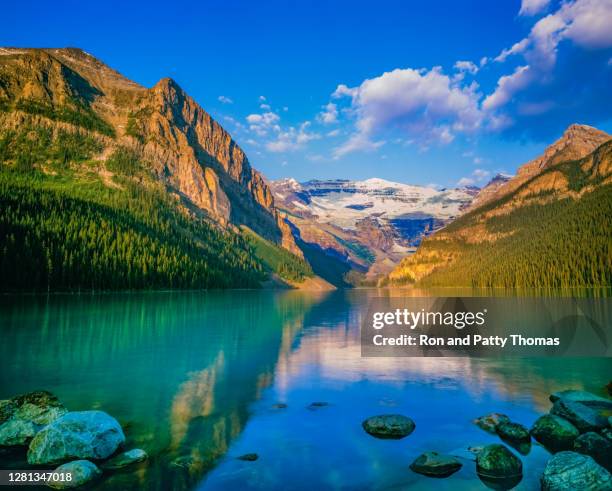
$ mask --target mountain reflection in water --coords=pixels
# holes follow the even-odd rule
[[[361,358],[359,325],[373,296],[416,294],[369,290],[355,290],[326,293],[253,291],[159,293],[5,298],[0,299],[0,399],[37,389],[51,390],[72,410],[101,409],[116,417],[125,429],[128,448],[141,447],[151,455],[148,463],[104,477],[93,489],[385,489],[409,486],[426,489],[430,481],[408,470],[408,465],[422,450],[459,451],[473,445],[499,441],[471,424],[476,416],[498,410],[529,426],[539,413],[549,410],[548,393],[568,387],[599,391],[607,382],[612,366],[607,358],[583,359]],[[379,441],[364,433],[359,423],[366,417],[383,412],[400,412],[414,419],[418,428],[408,438],[398,441]],[[536,445],[524,459],[525,476],[518,489],[534,489],[548,454]],[[472,463],[465,460],[463,470],[445,481],[435,481],[440,489],[472,489],[479,486]],[[0,455],[0,467],[24,468],[23,455]],[[235,458],[250,451],[260,454],[256,462],[245,462]],[[313,401],[329,402],[329,407],[307,408]],[[287,409],[273,406],[285,402]]]

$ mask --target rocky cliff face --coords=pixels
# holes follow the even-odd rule
[[[592,152],[599,146],[610,139],[610,135],[602,131],[587,125],[574,124],[569,126],[558,140],[546,148],[543,154],[521,166],[514,177],[507,179],[503,176],[498,176],[478,194],[469,210],[472,210],[510,194],[515,191],[530,179],[544,170],[564,161],[576,160],[584,157]]]
[[[0,118],[30,117],[55,120],[54,124],[70,124],[77,114],[89,123],[89,128],[107,147],[99,158],[104,159],[116,146],[126,146],[139,154],[154,174],[194,212],[202,212],[223,226],[246,225],[264,237],[301,256],[301,252],[294,242],[290,229],[275,208],[272,194],[261,175],[252,168],[245,153],[222,127],[171,79],[162,79],[150,90],[127,79],[92,56],[78,49],[28,49],[0,48],[0,103],[17,111],[0,113]]]

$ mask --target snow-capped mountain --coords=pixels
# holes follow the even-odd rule
[[[450,221],[469,205],[476,193],[474,189],[442,189],[398,183],[376,178],[361,181],[341,180],[313,180],[301,183],[291,178],[271,182],[270,186],[275,196],[276,205],[289,214],[288,218],[305,243],[317,244],[326,251],[332,251],[352,261],[362,264],[365,256],[371,257],[367,266],[370,270],[387,269],[420,242],[422,238]],[[362,257],[355,254],[355,244]]]
[[[457,189],[439,190],[435,188],[398,183],[376,178],[362,181],[336,180],[314,180],[299,184],[294,178],[272,182],[272,188],[279,202],[291,211],[304,213],[317,218],[318,221],[335,225],[345,229],[355,229],[360,221],[366,218],[375,218],[385,221],[433,219],[443,221],[451,219],[459,214],[461,207],[471,202],[473,195],[469,190]]]

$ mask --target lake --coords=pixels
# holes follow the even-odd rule
[[[501,412],[529,427],[538,416],[550,409],[549,393],[565,388],[582,388],[600,394],[612,375],[611,358],[362,358],[359,326],[372,298],[387,294],[376,290],[349,290],[326,293],[246,290],[222,292],[184,292],[4,297],[0,298],[0,399],[39,389],[51,390],[71,410],[102,409],[118,419],[125,430],[128,448],[141,447],[150,454],[149,462],[105,477],[93,487],[97,490],[254,490],[283,489],[354,490],[437,489],[443,490],[484,489],[467,448],[500,441],[473,424],[473,419],[491,411]],[[383,413],[402,413],[416,422],[415,432],[401,440],[379,440],[365,433],[360,424],[366,417]],[[462,459],[463,469],[447,479],[431,479],[412,472],[408,466],[422,452],[431,450],[454,454]],[[523,457],[524,477],[516,489],[539,489],[539,478],[550,454],[536,443]],[[26,468],[22,454],[0,456],[0,468]],[[241,455],[255,452],[260,458],[253,462],[236,459]],[[312,402],[328,403],[313,408]]]

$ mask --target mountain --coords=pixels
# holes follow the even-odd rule
[[[175,82],[167,77],[150,88],[141,87],[80,49],[34,49],[0,48],[0,168],[4,207],[10,207],[10,219],[4,216],[0,238],[4,244],[13,242],[32,251],[32,269],[38,269],[36,289],[45,284],[48,288],[126,287],[159,286],[253,286],[268,267],[260,258],[252,258],[251,235],[242,231],[251,231],[274,247],[287,249],[288,254],[278,253],[293,265],[285,270],[300,271],[293,279],[312,274],[293,238],[290,227],[277,212],[271,190],[232,137]],[[89,244],[77,237],[69,250],[59,240],[73,221],[92,227],[104,215],[109,245]],[[139,236],[143,249],[130,254],[114,252],[122,234]],[[76,258],[106,257],[106,267],[117,269],[114,275],[101,273],[103,267],[76,264]],[[68,223],[44,223],[52,210]],[[92,268],[105,277],[105,281],[82,277]],[[154,250],[165,251],[164,265],[159,257],[148,257]],[[170,263],[183,263],[180,273],[170,272]],[[1,264],[10,265],[14,258],[4,251]],[[201,270],[189,267],[190,260],[201,261]],[[157,245],[148,254],[144,245],[148,241]],[[28,206],[14,200],[12,195],[22,195]],[[32,220],[38,228],[26,229]],[[100,229],[91,232],[102,239]],[[223,273],[236,270],[237,277]],[[16,284],[7,287],[25,288]]]
[[[375,178],[362,181],[338,180],[316,180],[300,183],[293,179],[285,179],[269,183],[279,208],[287,213],[289,222],[294,225],[299,245],[310,250],[317,249],[330,256],[345,262],[351,268],[363,273],[370,279],[389,272],[406,253],[419,244],[422,239],[455,218],[472,200],[473,190],[460,189],[440,190],[434,188],[403,184]]]
[[[597,129],[582,125],[571,125],[560,139],[545,150],[544,154],[519,168],[516,176],[482,191],[476,198],[475,207],[449,225],[423,241],[416,253],[405,258],[388,277],[389,283],[398,284],[417,282],[423,285],[452,286],[537,287],[603,286],[612,284],[612,247],[612,137]]]
[[[471,210],[475,209],[482,205],[495,199],[502,187],[511,180],[513,176],[501,173],[498,173],[481,189],[476,192],[473,200],[466,209]]]

